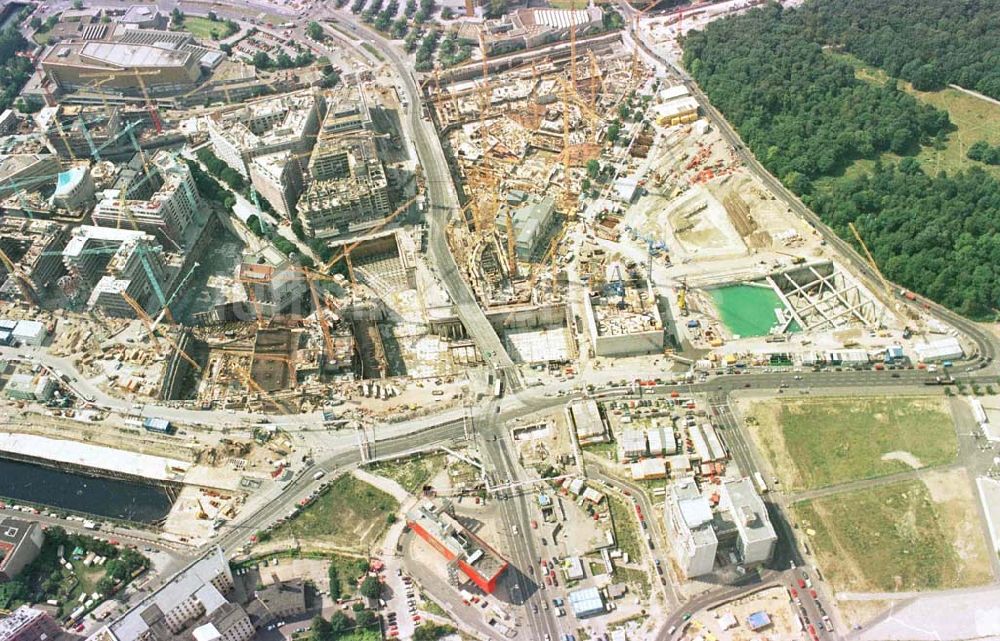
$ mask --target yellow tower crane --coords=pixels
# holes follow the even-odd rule
[[[882,273],[859,232],[853,222],[849,222],[848,225],[863,251],[867,262],[879,280],[885,292],[888,301],[899,311],[902,307],[899,301],[894,295],[892,287]]]

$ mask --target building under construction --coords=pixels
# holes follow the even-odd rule
[[[656,297],[650,282],[635,264],[626,265],[616,261],[603,264],[603,273],[591,277],[590,286],[583,294],[585,321],[595,356],[621,356],[659,352],[663,350],[665,335]]]
[[[54,222],[24,218],[4,217],[0,219],[0,299],[10,301],[39,302],[44,292],[55,286],[57,282],[66,272],[61,253],[70,236],[64,227]]]

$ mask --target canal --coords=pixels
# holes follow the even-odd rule
[[[61,471],[50,467],[0,458],[0,497],[13,501],[22,501],[89,514],[99,517],[122,519],[143,523],[153,523],[161,520],[170,512],[172,500],[164,488],[130,481],[93,477],[74,472]]]

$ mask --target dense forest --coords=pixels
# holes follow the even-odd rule
[[[1000,2],[993,0],[825,0],[809,3],[803,9],[805,23],[814,29],[816,39],[839,45],[868,63],[881,68],[891,76],[909,80],[918,90],[936,90],[952,83],[1000,99]]]
[[[883,272],[892,280],[907,286],[971,318],[990,318],[1000,302],[1000,183],[978,168],[953,175],[941,174],[930,178],[913,158],[904,158],[897,165],[876,163],[875,169],[856,178],[837,181],[829,192],[817,193],[812,208],[845,239],[851,237],[846,223],[855,222]]]
[[[950,127],[947,115],[896,89],[894,82],[880,87],[856,80],[852,66],[823,53],[819,45],[806,39],[797,11],[786,11],[775,5],[731,19],[714,22],[704,31],[691,34],[684,43],[686,66],[712,101],[739,130],[744,141],[764,164],[797,191],[808,193],[810,180],[832,173],[856,159],[884,151],[902,153],[917,146],[921,138],[938,135]]]
[[[30,77],[33,70],[31,62],[28,58],[16,54],[29,48],[29,44],[15,27],[8,27],[0,32],[0,86],[2,90],[0,94],[0,111],[7,109],[12,105],[23,87]]]
[[[785,10],[775,5],[711,23],[704,31],[689,34],[684,44],[684,63],[705,92],[739,132],[755,156],[845,238],[851,238],[846,223],[855,221],[887,277],[973,318],[990,318],[1000,303],[1000,183],[979,169],[952,175],[927,176],[913,158],[904,158],[897,166],[879,164],[872,173],[853,178],[842,177],[843,170],[857,158],[875,158],[887,150],[905,156],[947,135],[952,128],[947,115],[897,89],[894,79],[880,86],[855,79],[853,67],[822,51],[833,25],[827,25],[811,2],[801,9]],[[891,10],[902,0],[885,0],[878,4]],[[824,189],[814,189],[814,180],[824,178]]]

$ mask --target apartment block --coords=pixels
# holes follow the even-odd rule
[[[26,606],[21,606],[5,617],[0,619],[0,641],[53,641],[61,635],[61,628],[48,613]]]
[[[118,189],[105,190],[92,215],[95,225],[106,227],[134,226],[144,232],[154,235],[161,243],[181,249],[188,246],[191,241],[186,235],[193,221],[202,215],[203,204],[188,166],[173,154],[166,151],[159,151],[154,155],[150,164],[150,172],[156,174],[160,187],[146,200],[131,200]]]
[[[126,613],[91,636],[87,641],[169,641],[195,639],[199,641],[247,641],[253,637],[254,629],[243,607],[228,602],[226,595],[235,587],[229,565],[220,548],[216,547],[194,561],[156,591],[143,599]]]
[[[388,191],[388,181],[371,132],[359,133],[322,142],[310,163],[312,181],[299,200],[297,210],[304,229],[310,237],[327,238],[372,228],[391,213]]]
[[[92,226],[83,226],[75,228],[63,252],[63,260],[69,275],[63,282],[63,292],[76,302],[86,301],[87,309],[98,309],[109,315],[117,317],[134,317],[134,312],[121,294],[125,293],[149,311],[159,311],[159,301],[154,297],[155,289],[164,282],[164,265],[161,247],[152,235],[138,231]],[[155,285],[150,279],[150,273],[156,281]]]

